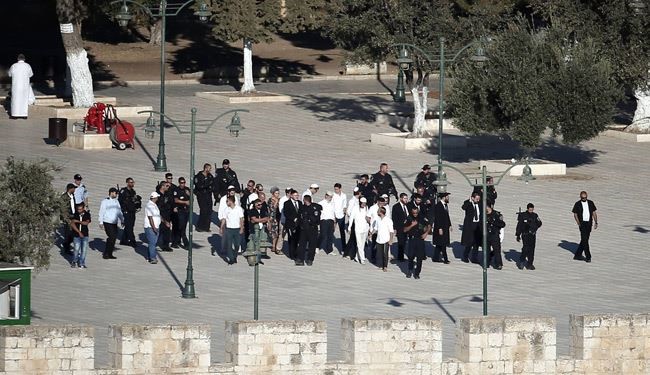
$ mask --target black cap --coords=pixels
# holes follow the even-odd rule
[[[114,192],[118,192],[117,188],[113,187],[112,186],[109,190],[109,194]]]
[[[82,180],[82,178],[80,174],[75,174],[74,176],[74,180]]]
[[[222,164],[223,165],[229,165],[230,163],[229,159],[223,159]]]
[[[429,164],[425,164],[422,168],[422,170],[428,170],[430,169],[430,165]]]

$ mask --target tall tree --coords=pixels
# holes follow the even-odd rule
[[[212,2],[212,18],[214,22],[213,33],[216,38],[230,42],[243,41],[243,49],[244,82],[241,90],[242,94],[254,91],[252,56],[253,43],[269,42],[273,39],[274,33],[279,31],[288,32],[295,32],[314,27],[318,25],[323,14],[322,10],[325,0],[222,0]]]
[[[56,0],[56,9],[60,26],[60,30],[66,54],[66,60],[70,76],[69,81],[71,88],[73,107],[88,107],[92,106],[94,102],[93,83],[90,71],[88,58],[82,42],[81,33],[81,22],[85,16],[86,12],[86,8],[82,0]]]
[[[46,268],[50,261],[50,250],[54,243],[54,232],[59,218],[60,206],[59,194],[53,189],[51,183],[53,179],[52,173],[58,169],[48,161],[42,160],[30,162],[9,158],[0,170],[0,261],[5,262],[30,263],[37,268]]]

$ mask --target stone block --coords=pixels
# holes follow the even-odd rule
[[[371,144],[379,145],[402,150],[409,150],[430,151],[436,148],[438,143],[437,136],[430,137],[414,138],[410,137],[410,133],[372,133],[370,140]],[[467,139],[461,132],[450,132],[443,134],[443,141],[445,149],[452,148],[459,149],[463,149],[467,148]],[[414,328],[406,328],[410,329]]]

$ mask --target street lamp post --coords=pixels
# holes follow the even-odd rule
[[[158,154],[154,166],[154,170],[160,172],[167,172],[167,167],[165,149],[164,131],[165,95],[165,52],[166,18],[172,16],[176,16],[188,5],[194,2],[199,2],[199,9],[193,13],[199,17],[200,21],[206,22],[211,14],[204,0],[189,0],[181,4],[168,4],[166,0],[161,0],[157,9],[152,6],[144,5],[132,0],[115,0],[110,4],[122,3],[120,10],[115,16],[120,26],[125,27],[133,17],[127,4],[133,4],[141,8],[150,16],[161,20],[160,67],[160,122],[159,135]]]
[[[486,316],[488,315],[488,264],[487,223],[486,217],[487,215],[487,170],[486,166],[481,166],[481,184],[473,183],[468,175],[452,165],[440,163],[437,164],[438,170],[442,170],[445,167],[453,169],[463,176],[470,186],[474,187],[481,186],[482,188],[482,237],[483,263],[482,267],[483,307],[483,315]],[[518,165],[524,165],[522,174],[518,179],[524,181],[527,185],[528,182],[537,179],[532,175],[532,171],[528,163],[528,158],[525,158],[523,162],[519,161],[513,164],[499,175],[497,180],[493,185],[498,185],[511,169]]]
[[[439,58],[435,59],[425,51],[414,44],[400,43],[390,46],[399,48],[399,52],[397,62],[399,67],[398,82],[395,101],[397,102],[398,92],[400,85],[400,76],[403,72],[411,69],[414,61],[409,56],[409,49],[413,50],[426,59],[430,65],[438,64],[440,68],[439,81],[438,122],[438,161],[437,178],[434,182],[438,192],[445,192],[448,182],[445,174],[442,168],[443,127],[444,101],[444,93],[445,63],[452,63],[456,61],[463,51],[478,43],[478,41],[473,41],[463,47],[459,50],[450,58],[445,58],[445,37],[439,37]],[[474,55],[469,58],[476,63],[482,63],[488,60],[484,53],[484,51],[479,45]]]
[[[188,179],[190,179],[190,199],[188,222],[189,226],[188,239],[188,255],[186,273],[186,278],[182,293],[182,298],[196,298],[193,275],[193,212],[195,163],[196,133],[208,133],[212,126],[220,119],[226,115],[234,112],[230,125],[226,126],[231,136],[237,137],[243,128],[237,112],[250,112],[246,109],[234,109],[224,112],[212,120],[196,120],[197,108],[191,108],[191,120],[180,121],[172,119],[160,111],[140,111],[139,114],[143,114],[148,113],[149,115],[145,128],[145,132],[150,135],[155,126],[154,114],[160,115],[161,121],[167,120],[181,134],[185,134],[190,133],[190,166]],[[197,131],[196,127],[198,122],[203,128]]]

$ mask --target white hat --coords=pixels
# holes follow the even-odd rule
[[[354,187],[353,192],[358,192],[359,191],[359,187]]]
[[[386,198],[390,197],[386,194],[384,194],[380,196],[382,197],[380,198]]]
[[[310,188],[318,189],[319,187],[319,185],[315,183],[314,183],[310,185]]]
[[[235,189],[236,188],[232,185],[229,185],[227,188],[227,190]]]
[[[363,198],[360,198],[360,202],[365,203],[367,203],[367,199],[365,197],[361,197]]]
[[[329,191],[328,191],[324,194],[327,196],[333,196],[333,192]]]
[[[161,196],[156,192],[152,192],[150,195],[150,199],[157,198]]]

